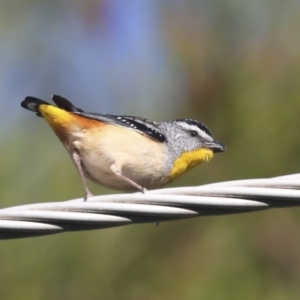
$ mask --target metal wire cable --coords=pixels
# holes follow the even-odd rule
[[[273,208],[300,206],[300,174],[295,174],[267,179],[240,180],[216,183],[193,187],[171,188],[148,191],[144,194],[140,193],[126,194],[116,194],[91,197],[86,203],[81,199],[72,200],[61,202],[31,204],[0,209],[0,239],[10,239],[46,235],[69,231],[86,230],[106,228],[136,223],[159,222],[202,216],[221,215],[250,212]]]

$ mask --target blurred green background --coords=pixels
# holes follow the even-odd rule
[[[215,156],[210,163],[199,166],[175,182],[173,186],[195,185],[236,179],[272,177],[299,172],[300,79],[300,2],[272,0],[261,1],[207,0],[164,1],[154,0],[106,0],[48,1],[34,0],[10,1],[0,0],[0,143],[1,157],[0,180],[1,208],[28,203],[66,200],[83,196],[83,189],[76,171],[68,155],[46,123],[20,107],[20,103],[26,95],[32,95],[49,101],[51,94],[61,94],[87,111],[137,115],[158,120],[186,117],[198,119],[208,126],[216,138],[227,146],[227,152]],[[96,231],[70,233],[36,238],[2,241],[0,247],[0,299],[266,299],[300,299],[300,209],[291,208],[240,215],[202,218],[164,223],[157,227],[153,224],[135,225]],[[90,183],[91,190],[96,194],[105,194],[114,192]]]

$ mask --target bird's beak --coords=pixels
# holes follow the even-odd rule
[[[222,152],[224,152],[226,149],[226,147],[221,143],[217,141],[213,141],[213,142],[206,143],[206,146],[215,153]]]

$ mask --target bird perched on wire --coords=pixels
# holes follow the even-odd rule
[[[196,165],[209,160],[217,152],[222,152],[226,149],[224,145],[214,139],[207,127],[203,124],[191,119],[179,119],[170,121],[156,122],[138,117],[113,115],[101,113],[88,113],[76,107],[69,100],[57,95],[53,95],[52,99],[57,106],[48,103],[34,97],[26,97],[21,106],[26,109],[35,112],[37,116],[42,117],[46,120],[69,153],[78,171],[85,189],[84,201],[92,195],[86,183],[86,177],[97,183],[116,190],[127,191],[139,190],[143,192],[147,189],[153,189],[163,187],[188,170]]]

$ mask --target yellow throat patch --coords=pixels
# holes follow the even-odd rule
[[[189,152],[185,152],[181,154],[181,156],[176,159],[173,164],[173,167],[170,172],[169,177],[169,182],[173,181],[175,179],[182,174],[188,170],[199,164],[203,162],[209,161],[213,156],[213,151],[209,149],[202,148]]]

